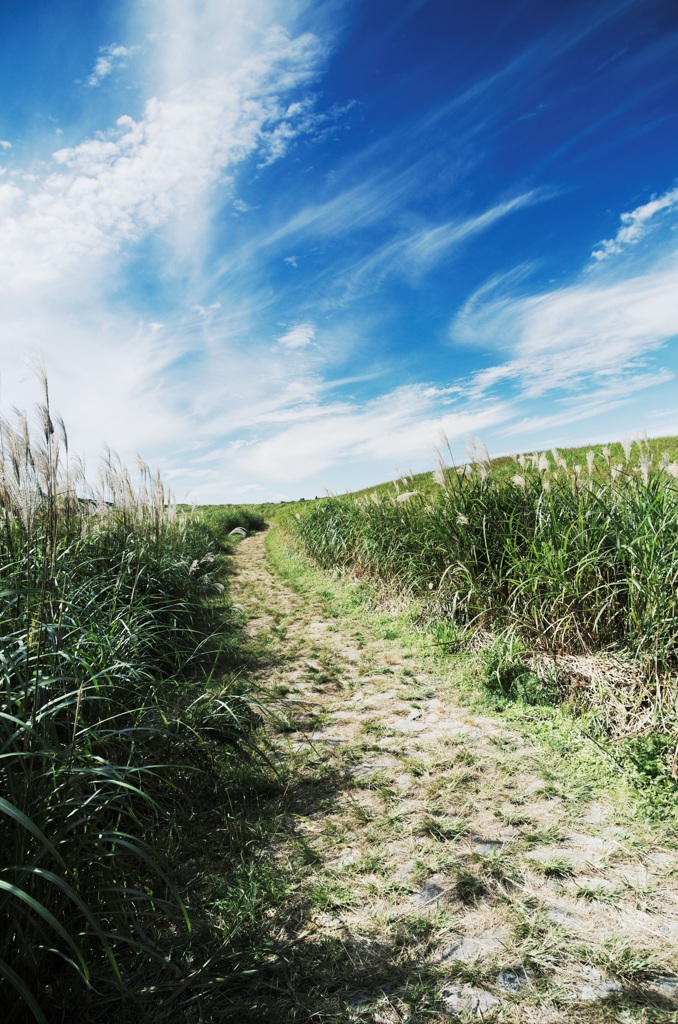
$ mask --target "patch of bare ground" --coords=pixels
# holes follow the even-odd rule
[[[281,716],[274,737],[282,764],[290,765],[287,798],[293,828],[276,853],[276,869],[290,876],[288,900],[271,915],[276,949],[246,997],[251,1010],[238,1012],[240,1020],[371,1022],[511,1021],[520,1022],[675,1022],[678,1018],[678,854],[670,836],[616,797],[612,786],[583,784],[573,758],[560,758],[518,726],[464,708],[455,697],[454,679],[438,677],[428,663],[416,661],[405,643],[374,627],[375,617],[355,607],[337,615],[319,578],[297,591],[271,568],[262,535],[240,543],[232,595],[249,616],[250,630],[269,652],[260,672]]]

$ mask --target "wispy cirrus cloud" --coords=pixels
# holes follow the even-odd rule
[[[373,167],[361,174],[343,173],[334,177],[321,188],[314,188],[310,196],[305,189],[288,197],[290,207],[273,223],[267,222],[252,231],[247,239],[224,254],[216,266],[213,276],[214,281],[228,280],[246,266],[257,267],[262,259],[276,253],[287,266],[297,267],[303,252],[318,244],[335,246],[339,239],[348,239],[351,245],[364,243],[372,231],[379,230],[403,209],[420,191],[430,166],[429,157],[422,157],[406,166],[375,171]],[[329,271],[331,277],[339,277],[336,266]],[[354,176],[361,178],[357,184],[353,183]]]
[[[494,401],[472,409],[450,409],[451,396],[449,390],[421,384],[401,387],[364,403],[350,402],[329,404],[321,408],[314,405],[297,410],[295,421],[286,428],[250,446],[242,460],[242,472],[281,482],[301,481],[322,472],[341,489],[341,479],[348,486],[359,463],[372,463],[371,474],[379,471],[392,476],[395,465],[405,469],[410,459],[419,464],[433,461],[433,448],[443,430],[452,437],[486,430],[510,418],[510,407],[507,403]]]
[[[664,368],[656,372],[646,372],[634,377],[613,378],[593,388],[582,397],[577,397],[570,394],[555,401],[555,411],[544,413],[530,413],[521,416],[519,408],[514,407],[515,419],[502,427],[502,435],[512,437],[526,436],[538,440],[541,447],[547,447],[546,440],[550,435],[563,436],[563,431],[575,424],[590,421],[593,415],[599,418],[604,417],[627,404],[630,398],[643,391],[663,385],[673,380],[673,373]],[[609,430],[604,434],[609,438]]]
[[[364,181],[346,188],[334,189],[330,198],[304,205],[274,231],[266,241],[269,246],[300,235],[316,238],[336,237],[354,232],[367,230],[370,226],[382,221],[398,209],[405,198],[412,194],[424,174],[429,160],[425,157],[394,174],[393,169],[370,174]]]
[[[636,245],[643,239],[657,222],[662,219],[659,215],[667,215],[678,208],[678,185],[659,196],[655,196],[648,202],[636,207],[633,211],[622,213],[620,219],[622,225],[614,238],[601,241],[598,248],[594,249],[592,253],[593,259],[600,262],[613,255],[621,253],[627,246]]]
[[[672,261],[666,266],[658,266],[652,271],[614,283],[594,284],[587,280],[570,286],[520,298],[500,298],[480,306],[472,302],[456,317],[451,329],[454,338],[465,343],[498,346],[509,357],[503,363],[479,372],[474,380],[483,390],[501,381],[512,380],[523,395],[537,397],[556,389],[578,389],[602,378],[640,372],[644,359],[678,333],[678,307],[674,299],[678,289],[678,261]]]
[[[638,391],[665,383],[673,377],[673,370],[658,364],[659,354],[678,334],[678,251],[671,233],[638,261],[633,248],[649,229],[649,222],[658,217],[668,224],[678,208],[678,189],[672,189],[621,217],[623,226],[616,239],[609,241],[603,261],[588,267],[569,285],[531,293],[525,291],[527,266],[490,278],[469,298],[451,324],[451,337],[462,343],[489,347],[504,358],[474,373],[467,382],[465,393],[470,397],[484,396],[498,389],[524,401],[550,396],[562,410],[521,419],[524,426],[567,424],[622,403]]]
[[[556,194],[553,189],[539,188],[528,191],[496,204],[481,213],[464,218],[418,228],[385,243],[374,252],[347,271],[344,285],[346,292],[354,294],[366,288],[375,288],[388,274],[395,273],[408,277],[417,276],[427,271],[457,246],[489,229],[504,218],[522,209],[550,199]]]

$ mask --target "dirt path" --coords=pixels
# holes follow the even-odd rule
[[[261,535],[239,545],[233,596],[250,617],[249,630],[268,645],[272,658],[264,673],[268,688],[282,697],[291,719],[276,738],[283,757],[293,760],[298,781],[289,788],[295,828],[278,855],[280,871],[292,871],[289,902],[283,911],[275,971],[278,1011],[269,1018],[281,1021],[423,1022],[474,1019],[523,1022],[678,1021],[678,859],[675,843],[648,825],[598,781],[589,752],[578,761],[567,751],[543,745],[501,719],[476,715],[455,701],[454,680],[436,674],[430,662],[419,662],[385,617],[363,612],[346,597],[340,610],[329,586],[305,578],[299,593],[272,571]]]

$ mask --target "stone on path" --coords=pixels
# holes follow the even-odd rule
[[[508,992],[517,993],[529,984],[529,979],[527,973],[522,965],[500,971],[497,976],[497,982],[498,986]]]
[[[459,1015],[469,1012],[477,1016],[481,1016],[499,1006],[501,1000],[484,989],[465,985],[443,989],[442,1000],[444,1011],[450,1015]]]
[[[622,991],[622,984],[615,979],[607,978],[600,970],[593,968],[583,968],[582,973],[584,982],[576,992],[576,997],[579,1001],[592,1002],[607,998],[611,995]]]

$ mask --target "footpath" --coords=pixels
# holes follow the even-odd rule
[[[425,657],[398,625],[398,616],[366,610],[347,585],[298,568],[276,541],[256,534],[239,544],[231,593],[249,621],[250,635],[269,652],[260,679],[280,716],[272,740],[291,771],[287,799],[293,827],[276,852],[277,871],[290,872],[289,898],[277,912],[275,1020],[431,1024],[453,1020],[532,1022],[662,1022],[678,1022],[678,837],[660,822],[650,822],[590,743],[544,742],[526,725],[462,705],[456,681],[462,671]]]

